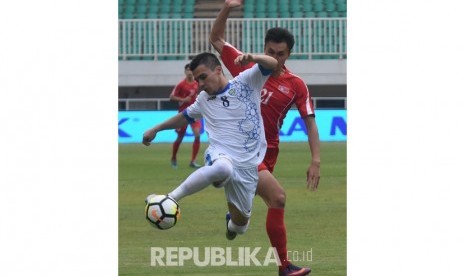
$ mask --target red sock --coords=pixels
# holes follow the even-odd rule
[[[197,138],[196,137],[193,143],[192,154],[192,159],[190,160],[195,161],[196,158],[199,151],[200,145],[200,137]]]
[[[287,243],[286,230],[284,222],[284,208],[269,208],[268,210],[266,224],[266,228],[270,241],[271,245],[276,248],[279,258],[281,262],[281,266],[278,268],[281,270],[287,267],[289,263],[287,256]]]
[[[176,142],[176,140],[173,144],[172,151],[172,158],[170,159],[175,160],[176,160],[176,156],[181,143],[182,142]]]

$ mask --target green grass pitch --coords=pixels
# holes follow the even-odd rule
[[[182,182],[193,170],[188,165],[191,153],[191,143],[182,143],[178,155],[178,170],[170,167],[171,144],[152,144],[149,148],[139,144],[119,144],[119,274],[121,275],[277,275],[277,265],[257,266],[252,263],[250,266],[196,266],[193,260],[187,260],[183,266],[151,266],[151,247],[184,247],[193,248],[198,247],[201,254],[200,260],[204,260],[204,249],[214,247],[231,248],[233,259],[237,261],[239,247],[262,248],[256,256],[262,264],[270,244],[265,229],[266,207],[261,198],[255,197],[250,226],[247,232],[232,241],[225,240],[225,214],[227,209],[223,190],[209,187],[196,194],[185,198],[179,203],[181,208],[181,217],[176,227],[163,231],[151,227],[144,218],[145,196],[151,193],[166,194]],[[312,267],[312,275],[346,275],[346,143],[321,143],[321,178],[319,188],[316,193],[306,190],[306,172],[310,159],[308,143],[281,143],[279,159],[274,174],[286,190],[287,199],[285,218],[287,229],[288,251],[292,251],[290,257],[296,265]],[[207,144],[202,144],[199,155],[198,161],[202,161],[203,153]]]

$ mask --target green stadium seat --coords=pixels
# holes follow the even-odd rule
[[[314,3],[313,7],[313,11],[318,12],[322,12],[324,10],[324,6],[321,2],[319,3]]]
[[[148,12],[147,14],[147,18],[150,19],[154,19],[158,18],[158,13],[154,12]]]
[[[244,18],[253,18],[254,16],[254,12],[252,11],[245,11],[243,15]]]
[[[146,13],[136,13],[138,12],[134,13],[133,18],[136,19],[145,19],[146,17]]]
[[[269,18],[279,18],[278,12],[276,11],[268,11],[267,16]]]
[[[278,4],[278,8],[280,12],[289,12],[289,0],[279,0]]]
[[[305,17],[310,18],[315,18],[316,17],[316,13],[312,11],[307,12],[305,13]]]
[[[265,12],[256,12],[255,15],[256,18],[266,18],[267,17]]]
[[[125,8],[125,13],[134,13],[135,11],[135,5],[126,5]]]
[[[317,12],[317,17],[322,18],[328,17],[328,13],[325,11],[319,11],[321,12]]]
[[[304,15],[302,11],[294,11],[296,12],[292,12],[292,17],[295,18],[300,18],[304,16],[302,15]]]
[[[303,11],[305,12],[309,12],[313,11],[313,6],[309,3],[311,2],[303,2],[308,4],[304,4],[303,7]]]
[[[325,10],[328,12],[332,12],[336,11],[336,5],[333,3],[327,3],[325,7]]]
[[[335,18],[339,17],[339,12],[335,11],[331,11],[333,12],[329,12],[329,17],[335,17]]]
[[[160,0],[148,0],[148,5],[151,6],[153,5],[158,7],[160,4]]]
[[[135,13],[128,11],[124,11],[122,17],[122,19],[131,19],[133,18],[133,14]]]
[[[290,17],[290,12],[288,11],[281,11],[279,15],[281,19],[282,18],[290,18],[291,16]]]
[[[158,13],[159,10],[159,6],[157,5],[149,5],[147,11],[149,13]]]
[[[138,4],[137,3],[135,12],[138,13],[146,13],[146,5],[144,4]]]
[[[257,4],[255,7],[255,11],[258,12],[260,12],[261,13],[266,11],[266,5],[264,4]]]
[[[295,1],[295,0],[293,1],[291,0],[290,5],[290,9],[289,9],[292,13],[294,12],[298,12],[302,11],[300,3],[300,1]]]
[[[336,6],[336,10],[339,12],[345,12],[347,11],[347,7],[346,4],[342,3],[341,4],[337,4]]]
[[[339,16],[342,17],[347,17],[347,15],[346,11],[342,12],[339,12]]]

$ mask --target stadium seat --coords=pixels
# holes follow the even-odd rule
[[[324,10],[324,6],[322,2],[317,2],[315,3],[314,3],[313,7],[313,11],[318,12],[322,12]]]
[[[157,5],[149,5],[147,11],[149,13],[158,13],[159,10],[159,6]]]
[[[279,0],[278,5],[278,10],[281,12],[289,12],[289,0]]]
[[[328,17],[328,13],[325,11],[321,11],[316,13],[317,17],[322,18]]]
[[[339,12],[335,11],[331,11],[333,12],[329,12],[329,17],[331,17],[335,18],[339,17]]]
[[[302,11],[300,3],[300,1],[292,0],[290,2],[290,9],[288,9],[292,12],[291,13],[297,12],[301,12]]]
[[[310,18],[315,18],[316,17],[316,13],[312,11],[307,12],[305,13],[305,17]]]
[[[281,19],[282,18],[290,18],[291,16],[290,17],[290,12],[288,11],[280,11],[279,15]]]
[[[336,5],[336,10],[339,12],[346,12],[347,10],[346,4],[345,3],[341,3]]]
[[[138,4],[137,3],[135,12],[138,13],[145,14],[146,12],[146,5],[144,4]]]
[[[332,12],[336,11],[336,5],[333,3],[327,3],[325,7],[325,10],[328,12]]]
[[[306,3],[303,6],[303,11],[305,12],[309,12],[313,11],[313,7],[309,1],[307,2],[308,1],[303,2]]]
[[[279,18],[279,15],[277,11],[268,11],[267,16],[269,18]]]
[[[186,18],[192,18],[193,16],[194,15],[187,16],[187,14],[192,14],[194,12],[195,6],[196,5],[189,5],[185,4],[184,9],[184,13],[186,14]]]

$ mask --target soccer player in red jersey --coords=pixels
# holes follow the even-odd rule
[[[177,101],[179,105],[178,112],[182,112],[189,106],[195,102],[197,96],[198,90],[198,84],[195,80],[192,72],[189,67],[189,64],[185,64],[184,71],[186,77],[176,85],[170,95],[170,101]],[[196,158],[199,151],[200,145],[200,135],[201,121],[199,120],[189,124],[194,134],[194,140],[192,150],[191,162],[190,162],[189,166],[193,168],[197,168],[202,167],[196,163]],[[173,168],[177,168],[177,158],[176,158],[179,147],[185,135],[187,128],[187,124],[185,127],[179,128],[175,130],[177,134],[177,138],[174,142],[172,148],[172,154],[171,163]]]
[[[256,193],[264,200],[268,207],[266,229],[272,246],[276,248],[281,262],[279,269],[279,275],[307,275],[312,271],[308,268],[301,268],[292,264],[287,258],[287,245],[286,228],[284,222],[284,211],[286,196],[283,188],[272,174],[279,151],[279,133],[283,120],[291,106],[295,104],[306,126],[308,133],[308,139],[312,160],[307,171],[307,187],[312,191],[316,191],[319,183],[320,175],[320,152],[319,135],[315,119],[314,109],[307,86],[303,80],[289,71],[284,64],[289,57],[295,41],[293,36],[288,30],[281,28],[272,28],[266,32],[264,50],[265,54],[273,57],[278,60],[278,67],[272,74],[265,84],[261,92],[261,113],[263,118],[267,143],[267,150],[264,161],[259,166],[259,182]],[[223,62],[233,76],[248,68],[236,66],[233,61],[241,52],[225,41],[224,37],[226,22],[231,9],[242,4],[240,0],[225,0],[225,4],[218,14],[210,34],[210,41],[212,45],[220,54]]]

